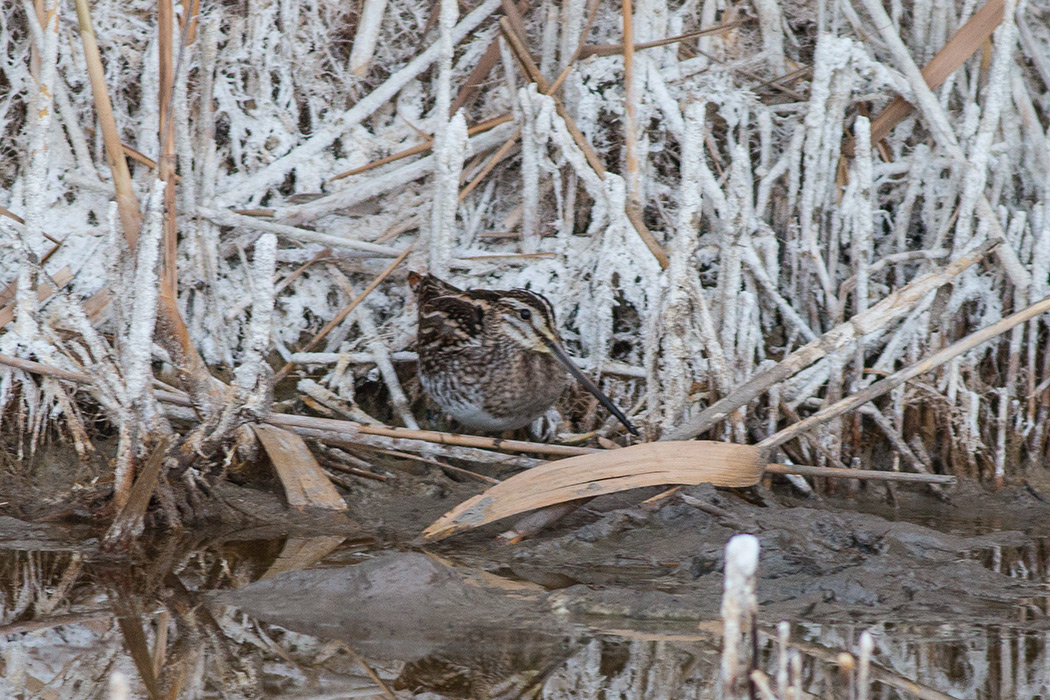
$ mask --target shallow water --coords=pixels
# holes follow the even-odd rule
[[[426,555],[398,549],[369,535],[259,536],[252,531],[214,536],[203,533],[154,541],[130,561],[102,559],[85,533],[0,519],[1,697],[104,698],[115,671],[129,678],[133,697],[214,697],[331,698],[413,696],[491,698],[716,698],[720,642],[717,617],[723,530],[700,525],[679,503],[644,517],[636,510],[603,512],[515,549],[491,548],[489,534],[446,544]],[[775,623],[788,620],[787,657],[798,656],[803,689],[817,697],[856,698],[855,679],[839,666],[841,652],[856,653],[859,635],[869,630],[876,641],[871,698],[1050,698],[1050,631],[1046,585],[1050,578],[1050,537],[1037,527],[1005,534],[1003,521],[981,523],[931,503],[915,511],[889,512],[899,523],[918,522],[938,528],[899,526],[874,514],[842,513],[842,504],[779,508],[730,503],[736,515],[752,521],[763,546],[759,588],[761,665],[774,679],[783,655]],[[940,587],[938,578],[915,578],[915,590],[893,597],[912,584],[908,566],[918,577],[943,566],[947,579],[969,571],[974,581]],[[885,566],[888,588],[880,590],[868,565]],[[778,529],[778,517],[797,525],[799,540]],[[825,533],[819,547],[807,549],[808,528]],[[699,554],[695,561],[681,557],[681,540]],[[881,532],[875,545],[866,536],[869,531]]]

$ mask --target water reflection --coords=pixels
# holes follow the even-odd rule
[[[115,669],[127,674],[138,697],[198,698],[205,697],[412,697],[424,693],[460,698],[715,698],[720,642],[716,623],[574,616],[559,608],[540,575],[517,576],[509,567],[494,574],[423,554],[380,552],[370,541],[331,537],[201,541],[172,539],[154,543],[133,563],[98,560],[86,547],[0,550],[0,697],[105,698],[107,679]],[[855,652],[860,633],[870,629],[876,638],[874,698],[1030,698],[1050,696],[1050,661],[1046,598],[1035,598],[970,624],[915,624],[904,611],[877,610],[884,621],[870,623],[875,610],[859,611],[865,622],[824,624],[802,618],[792,624],[785,654],[770,619],[757,639],[764,670],[775,678],[783,658],[797,657],[805,691],[819,697],[851,698],[850,677],[840,668],[840,653]],[[1024,546],[989,548],[972,553],[986,567],[1026,581],[1048,581],[1048,539],[1035,538]]]

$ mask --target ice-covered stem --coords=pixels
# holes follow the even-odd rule
[[[144,424],[151,422],[152,417],[144,414],[153,403],[145,400],[152,383],[151,357],[156,319],[159,281],[158,266],[163,229],[163,209],[161,204],[166,183],[158,180],[150,197],[147,221],[136,249],[136,265],[134,274],[133,289],[124,292],[132,298],[127,340],[122,347],[122,361],[125,377],[127,402],[133,413]]]
[[[724,592],[721,605],[721,614],[723,622],[723,641],[720,671],[721,697],[745,697],[748,691],[747,684],[750,669],[756,660],[751,658],[752,638],[757,611],[756,581],[759,553],[759,541],[755,536],[747,534],[735,535],[726,546]]]
[[[455,240],[456,215],[458,206],[459,182],[463,162],[467,149],[467,125],[461,110],[449,120],[446,131],[435,141],[435,169],[433,202],[429,246],[429,263],[431,272],[440,277],[447,277]]]
[[[1014,21],[1015,0],[1004,0],[1003,21],[994,34],[995,53],[991,64],[983,102],[983,111],[977,133],[969,150],[962,194],[959,205],[959,214],[954,242],[955,250],[961,250],[969,245],[974,210],[983,194],[987,178],[988,161],[993,139],[997,131],[1004,104],[1009,98],[1009,79],[1007,73],[1012,64],[1016,38],[1016,25]]]
[[[105,81],[105,74],[87,0],[74,0],[77,12],[80,32],[84,50],[84,57],[92,89],[95,107],[113,180],[124,235],[131,249],[135,246],[141,225],[141,210],[133,189],[130,174]]]
[[[780,3],[776,0],[754,0],[754,4],[762,37],[764,51],[770,70],[774,76],[778,76],[786,72],[786,67],[783,44],[783,18],[780,7]]]
[[[434,139],[440,139],[442,127],[449,118],[449,107],[451,103],[451,79],[454,44],[453,35],[458,15],[458,4],[456,0],[440,0],[439,29],[439,53],[437,58],[439,70],[436,89]]]
[[[44,221],[47,214],[50,189],[48,185],[50,158],[48,143],[53,114],[53,98],[57,76],[58,22],[58,0],[47,0],[44,5],[43,44],[40,53],[40,69],[27,121],[29,134],[28,165],[25,175],[25,226],[21,233],[23,260],[19,267],[17,295],[16,332],[23,343],[31,345],[39,334],[35,315],[37,306],[36,277],[33,257],[40,255],[44,244]],[[27,6],[27,20],[31,25],[37,21],[36,12]]]
[[[431,46],[401,69],[392,74],[387,80],[289,153],[277,159],[216,198],[213,205],[218,208],[230,206],[255,196],[261,196],[267,188],[281,182],[292,169],[309,164],[315,157],[349,132],[358,124],[370,116],[428,68],[438,59],[441,51],[440,42]],[[500,0],[486,0],[457,23],[451,35],[452,42],[457,43],[468,35],[500,5]]]
[[[853,167],[853,175],[851,184],[855,184],[855,197],[852,202],[853,230],[851,250],[856,278],[855,299],[855,313],[861,313],[869,309],[869,269],[872,261],[874,232],[872,198],[873,177],[872,172],[872,153],[870,139],[870,123],[866,116],[857,116],[854,126],[855,157]]]
[[[520,104],[522,146],[521,151],[522,195],[522,226],[523,252],[534,253],[538,251],[540,239],[539,210],[540,149],[547,145],[540,142],[536,127],[536,112],[538,105],[535,100],[536,88],[535,82],[520,89],[517,97]]]
[[[858,700],[868,700],[870,696],[870,676],[872,656],[874,651],[874,639],[872,635],[869,631],[865,631],[860,635],[859,646],[859,656],[857,678],[857,696]]]
[[[788,656],[789,654],[788,643],[790,636],[790,624],[786,621],[781,621],[777,626],[777,670],[776,675],[777,693],[782,700],[786,700],[789,686],[788,663]]]
[[[349,72],[357,77],[362,78],[367,74],[379,36],[383,16],[388,0],[364,0],[361,11],[349,61]]]
[[[270,344],[273,312],[276,292],[273,280],[276,262],[277,238],[273,233],[261,235],[255,244],[250,289],[252,296],[251,318],[246,338],[243,360],[235,372],[235,383],[247,392],[255,391],[260,381],[268,381],[269,367],[265,362],[266,353]]]
[[[670,263],[667,274],[668,286],[661,322],[663,366],[660,371],[662,391],[664,429],[670,428],[687,406],[694,375],[695,350],[691,344],[695,333],[702,339],[713,379],[720,392],[727,392],[731,385],[721,344],[706,298],[706,292],[701,286],[691,262],[698,245],[698,224],[701,211],[703,188],[700,165],[703,158],[706,101],[693,99],[686,107],[682,148],[682,163],[675,236],[670,247]]]

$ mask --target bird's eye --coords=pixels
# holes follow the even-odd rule
[[[532,316],[532,312],[528,309],[523,309],[519,311],[519,315],[522,320],[530,320]]]

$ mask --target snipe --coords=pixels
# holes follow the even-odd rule
[[[411,271],[408,281],[418,301],[418,373],[423,388],[446,413],[467,427],[492,431],[514,429],[527,425],[551,407],[567,386],[569,372],[611,413],[634,435],[639,432],[605,394],[576,367],[564,350],[556,327],[553,307],[543,296],[523,289],[504,291],[477,289],[461,290],[429,274],[421,275]]]

